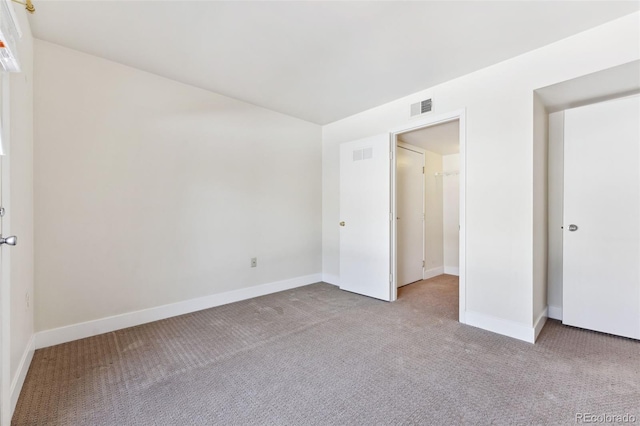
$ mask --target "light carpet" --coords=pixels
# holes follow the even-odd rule
[[[634,415],[640,424],[640,342],[560,325],[558,321],[549,321],[534,345],[457,323],[458,278],[445,275],[400,288],[398,302],[388,303],[345,292],[331,285],[320,283],[51,347],[36,351],[12,421],[13,425],[260,425],[575,424],[576,413]]]

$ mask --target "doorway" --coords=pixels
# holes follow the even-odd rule
[[[548,305],[548,317],[572,326],[640,339],[640,274],[638,268],[638,203],[640,199],[638,165],[638,96],[640,92],[640,60],[627,63],[535,90],[534,100],[540,112],[534,116],[534,126],[547,132],[548,137],[540,142],[548,145],[546,175],[548,182],[548,208],[547,281],[543,282],[541,306]]]
[[[398,255],[397,166],[398,138],[407,137],[414,131],[434,127],[429,132],[442,128],[437,126],[449,123],[458,129],[458,154],[457,169],[444,171],[442,159],[438,170],[428,171],[429,155],[425,155],[425,175],[432,173],[430,182],[435,186],[444,184],[451,176],[456,176],[460,190],[452,196],[458,199],[458,212],[450,212],[445,216],[450,220],[457,238],[457,249],[453,246],[453,252],[457,254],[457,265],[447,265],[449,272],[458,272],[458,321],[465,323],[466,298],[465,263],[465,110],[459,110],[449,113],[413,119],[409,125],[383,133],[356,140],[345,142],[340,145],[340,218],[338,224],[340,231],[340,289],[386,301],[396,301],[398,292]],[[435,252],[429,249],[429,244],[436,244],[424,231],[424,252],[422,259],[425,263],[422,272],[441,269],[440,275],[444,273],[445,265],[430,268],[429,255]],[[424,204],[426,217],[433,206],[427,200]],[[442,224],[440,231],[444,239],[444,210],[442,210]],[[443,262],[445,250],[443,245],[441,249]],[[425,190],[424,197],[428,200],[428,194]],[[425,179],[425,189],[429,185]]]
[[[408,284],[447,275],[449,283],[457,281],[459,286],[458,309],[459,322],[464,322],[465,299],[464,260],[464,111],[426,119],[419,124],[398,130],[391,135],[396,151],[394,169],[392,173],[394,193],[393,199],[395,215],[393,235],[392,269],[396,271],[393,292],[398,299],[398,289]],[[415,172],[407,172],[406,152],[421,153],[423,159],[421,177]],[[420,261],[421,276],[416,276],[415,272],[407,273],[409,262],[412,266],[410,271],[415,271],[416,258]],[[419,221],[414,219],[420,211],[422,216]],[[418,156],[413,154],[414,160],[408,164],[416,163]],[[422,191],[418,193],[417,186],[422,186]],[[422,241],[417,245],[416,240]]]
[[[459,276],[459,120],[455,119],[403,133],[397,135],[396,177],[397,243],[397,286],[401,287],[408,284],[446,274]]]

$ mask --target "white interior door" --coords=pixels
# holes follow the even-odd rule
[[[397,240],[397,285],[401,286],[418,281],[423,279],[424,259],[424,197],[425,193],[424,186],[424,153],[405,145],[398,145],[396,153],[397,157],[396,164],[396,206],[397,226],[396,230]]]
[[[0,424],[9,424],[11,415],[10,372],[10,302],[11,290],[10,292],[9,247],[5,244],[0,244],[0,366]],[[7,193],[8,173],[8,157],[4,155],[0,157],[0,206],[9,209]],[[0,237],[6,236],[8,228],[8,220],[0,215]],[[3,140],[6,141],[8,135],[1,123],[0,123]]]
[[[10,259],[7,244],[0,244],[0,251],[0,421],[2,425],[9,424],[11,419],[10,370],[10,302],[11,298],[10,283]],[[9,116],[10,110],[9,105],[9,74],[1,72],[0,79],[0,134],[3,154],[0,158],[0,206],[9,211],[10,207],[9,152]],[[0,236],[6,236],[9,229],[9,218],[0,215]]]
[[[389,133],[341,144],[340,152],[340,289],[388,301],[392,300],[390,255],[391,251],[391,163],[390,154],[392,150]]]
[[[563,324],[639,339],[640,333],[640,97],[634,96],[565,111],[565,135],[564,148],[565,170],[563,252]]]

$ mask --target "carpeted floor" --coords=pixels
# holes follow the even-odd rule
[[[320,283],[36,351],[12,423],[16,425],[251,425],[520,424],[575,424],[576,413],[635,415],[640,424],[640,342],[563,326],[558,321],[548,321],[536,346],[457,323],[457,277],[443,276],[401,288],[398,302],[388,303],[344,292],[331,285]]]

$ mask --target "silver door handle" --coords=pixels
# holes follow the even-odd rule
[[[5,238],[0,235],[0,245],[2,244],[6,244],[11,246],[15,246],[17,243],[17,237],[15,236],[10,236]]]
[[[574,232],[578,230],[578,226],[574,224],[570,224],[569,227],[569,231]]]

